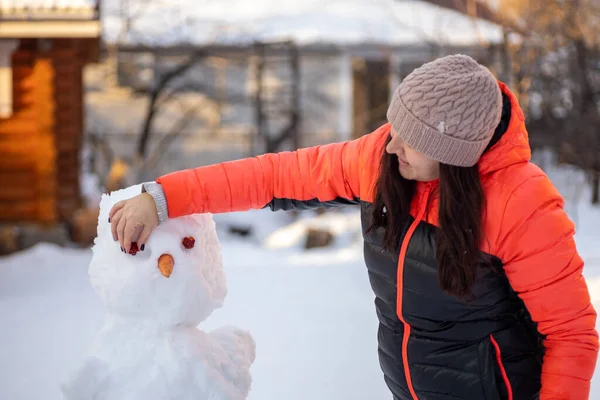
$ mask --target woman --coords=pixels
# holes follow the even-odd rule
[[[113,234],[127,253],[136,229],[142,229],[137,244],[143,244],[155,226],[166,219],[193,213],[218,213],[264,208],[284,210],[352,204],[361,206],[366,261],[379,319],[379,358],[385,381],[396,400],[413,399],[500,399],[587,400],[598,351],[596,317],[582,273],[583,263],[573,242],[574,226],[563,210],[563,200],[544,173],[532,163],[523,114],[514,95],[485,68],[467,56],[455,55],[427,63],[410,74],[395,92],[387,114],[389,123],[357,140],[246,159],[172,173],[144,186],[146,193],[115,205],[111,213]]]

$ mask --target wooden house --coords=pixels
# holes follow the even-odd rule
[[[98,59],[101,28],[99,16],[99,0],[54,0],[41,2],[33,0],[10,0],[0,2],[0,225],[30,223],[47,226],[66,221],[80,205],[80,149],[82,141],[84,118],[82,72],[85,65]]]
[[[489,67],[505,80],[502,48],[494,43],[488,46],[455,44],[439,47],[421,43],[395,45],[365,42],[352,44],[334,43],[296,44],[296,60],[276,42],[249,44],[146,46],[119,46],[119,83],[134,90],[137,98],[94,100],[93,112],[103,130],[105,140],[120,158],[135,153],[139,140],[138,128],[146,115],[144,98],[167,73],[186,63],[191,54],[201,53],[207,56],[171,82],[173,88],[180,91],[180,103],[197,110],[191,117],[174,107],[162,109],[155,118],[150,148],[160,149],[160,163],[150,163],[141,179],[148,180],[171,171],[265,153],[264,137],[278,137],[297,118],[296,133],[276,151],[353,139],[371,131],[386,121],[386,113],[392,94],[404,77],[421,64],[439,56],[456,53],[468,54]],[[170,135],[171,129],[187,118],[191,119],[177,135]],[[258,46],[267,47],[267,51],[257,51]]]
[[[131,32],[119,42],[107,31],[104,39],[117,47],[118,82],[122,91],[119,96],[102,89],[103,73],[88,75],[90,87],[98,88],[86,98],[89,106],[87,126],[110,152],[111,157],[123,160],[131,165],[148,160],[135,180],[148,180],[171,171],[259,154],[269,150],[269,141],[277,143],[284,133],[293,132],[276,150],[283,150],[351,139],[367,133],[385,121],[385,113],[392,94],[404,77],[416,67],[436,57],[453,53],[469,54],[495,71],[500,77],[507,75],[504,48],[504,30],[500,23],[477,7],[473,16],[465,0],[387,2],[377,5],[367,0],[355,2],[343,12],[330,3],[300,11],[269,0],[253,0],[253,13],[224,9],[216,2],[199,5],[191,0],[153,4],[152,12],[139,15]],[[156,88],[167,88],[168,96],[154,96],[169,99],[149,113],[148,102]],[[110,163],[98,156],[94,160],[94,170],[108,171]],[[166,15],[184,15],[189,24]],[[166,75],[173,77],[165,86],[161,82]],[[147,127],[151,135],[140,134]],[[253,20],[260,14],[260,24]]]

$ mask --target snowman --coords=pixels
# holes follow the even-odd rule
[[[197,328],[214,310],[222,306],[227,291],[219,244],[214,222],[210,214],[199,214],[168,220],[154,230],[144,249],[134,255],[121,253],[119,243],[113,240],[107,215],[114,203],[141,193],[138,185],[102,196],[98,226],[89,273],[93,287],[104,301],[106,311],[104,325],[94,340],[89,356],[62,390],[66,400],[241,400],[247,398],[251,384],[250,368],[255,358],[255,343],[248,333],[233,327],[223,327],[209,333]]]

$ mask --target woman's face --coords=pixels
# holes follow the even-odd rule
[[[386,148],[387,153],[398,156],[399,168],[399,172],[405,179],[425,182],[434,180],[439,178],[439,162],[431,159],[419,152],[409,147],[392,128],[391,131],[391,139]]]

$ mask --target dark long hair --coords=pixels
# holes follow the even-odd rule
[[[439,225],[437,239],[438,280],[442,289],[451,294],[461,297],[468,295],[476,278],[475,267],[481,258],[480,246],[483,235],[482,219],[485,199],[479,175],[478,166],[468,167],[458,167],[440,164],[440,173]]]
[[[484,195],[477,166],[471,167],[459,167],[440,164],[439,195],[439,223],[436,255],[438,266],[438,279],[440,287],[446,292],[461,298],[467,297],[476,278],[475,267],[481,257],[480,242],[483,236],[482,215],[484,204]],[[415,192],[416,182],[403,178],[400,173],[397,157],[384,152],[380,164],[380,172],[375,188],[375,197],[373,215],[373,223],[369,230],[384,227],[383,245],[386,250],[397,252],[408,222],[411,202]]]
[[[483,211],[485,207],[485,198],[479,175],[478,166],[468,167],[459,167],[441,164],[440,170],[438,230],[436,255],[438,267],[438,279],[440,287],[449,294],[464,298],[468,296],[476,277],[476,265],[482,258],[480,243],[483,238]],[[379,169],[379,175],[375,188],[375,198],[372,218],[373,222],[369,230],[384,227],[383,245],[386,250],[394,252],[398,251],[410,214],[410,205],[415,193],[416,182],[401,177],[397,156],[386,154],[384,146]],[[511,119],[511,103],[509,97],[503,93],[501,120],[496,129],[493,136],[484,153],[494,146],[507,130]],[[386,145],[392,139],[389,137]]]
[[[440,163],[438,222],[436,255],[438,267],[438,279],[440,287],[447,293],[462,298],[468,297],[476,277],[476,266],[482,258],[480,246],[483,235],[483,212],[485,208],[485,199],[477,165],[470,167],[457,167]],[[375,199],[371,225],[368,230],[384,228],[383,245],[387,251],[397,252],[404,234],[410,215],[410,206],[415,193],[416,182],[405,179],[401,176],[397,157],[386,153],[384,146],[379,169],[379,176],[374,189]],[[493,136],[484,153],[494,146],[507,130],[511,119],[511,103],[509,97],[503,93],[501,120],[496,129]],[[386,145],[392,139],[389,137]]]

